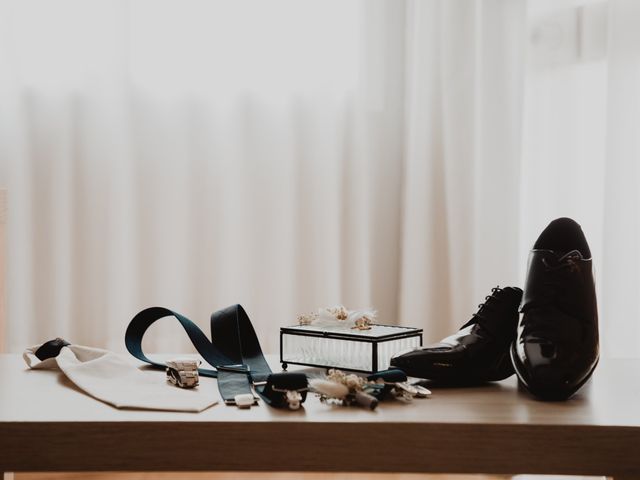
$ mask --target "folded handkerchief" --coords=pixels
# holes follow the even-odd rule
[[[30,369],[53,369],[62,371],[73,383],[92,397],[119,408],[131,408],[157,410],[199,412],[217,403],[218,395],[214,379],[202,383],[197,388],[187,389],[178,388],[166,382],[164,373],[159,371],[144,371],[117,354],[109,351],[96,348],[70,344],[59,340],[59,354],[56,347],[47,359],[40,353],[35,355],[41,345],[30,347],[25,350],[22,356]]]

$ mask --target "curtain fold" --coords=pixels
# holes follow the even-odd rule
[[[8,188],[8,350],[15,351],[55,336],[90,345],[122,351],[125,325],[139,309],[163,304],[205,325],[211,311],[237,302],[247,307],[266,351],[278,351],[278,327],[294,323],[297,314],[336,303],[379,310],[379,321],[423,327],[426,342],[437,340],[466,322],[492,286],[522,285],[528,249],[548,220],[568,214],[582,224],[592,245],[596,264],[604,354],[639,356],[636,295],[640,287],[633,250],[639,236],[638,197],[638,34],[634,28],[640,15],[633,1],[418,0],[328,1],[142,1],[57,2],[0,0],[0,187]],[[160,325],[146,338],[148,350],[187,350],[187,340],[174,325]]]
[[[640,3],[626,0],[615,0],[610,3],[608,19],[608,62],[606,96],[606,163],[603,192],[603,202],[601,284],[602,300],[600,312],[606,325],[605,348],[608,354],[622,357],[631,355],[640,356],[640,323],[640,306],[637,301],[640,291],[640,261],[634,253],[640,244],[640,196],[637,189],[640,184],[640,32],[637,27],[640,16]]]
[[[525,15],[524,2],[496,1],[411,2],[408,14],[410,43],[407,72],[406,137],[401,318],[418,318],[421,314],[426,337],[434,340],[443,337],[464,323],[494,286],[518,285],[520,271],[518,258],[520,121],[522,109]]]
[[[521,249],[524,253],[541,228],[554,216],[571,216],[581,223],[591,246],[594,260],[599,307],[602,353],[606,356],[624,357],[639,356],[640,328],[636,319],[639,313],[636,298],[640,289],[639,262],[631,253],[639,242],[640,221],[638,193],[640,153],[638,146],[640,83],[640,33],[636,27],[640,18],[637,2],[622,0],[574,2],[541,0],[529,3],[527,13],[530,37],[528,42],[523,125],[521,196]]]
[[[61,335],[76,342],[121,350],[125,325],[138,310],[150,305],[166,305],[203,324],[213,310],[241,302],[252,315],[266,350],[277,351],[278,327],[296,322],[296,314],[341,302],[353,308],[375,306],[383,322],[396,323],[402,145],[403,51],[404,4],[348,2],[186,2],[98,2],[96,11],[72,0],[54,8],[36,1],[2,3],[0,67],[2,179],[11,199],[9,234],[9,350],[18,351],[31,341]],[[187,349],[187,341],[172,325],[160,325],[149,339],[150,350]],[[32,16],[41,7],[49,14],[47,22]]]

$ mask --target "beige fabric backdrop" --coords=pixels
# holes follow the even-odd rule
[[[583,224],[597,256],[604,348],[606,354],[637,355],[637,260],[628,254],[637,240],[637,92],[638,50],[631,20],[639,17],[631,2],[613,1],[586,15],[582,1],[397,1],[151,2],[139,0],[91,3],[0,0],[0,184],[9,188],[8,347],[12,352],[59,334],[75,342],[121,350],[125,324],[142,307],[161,304],[178,310],[205,327],[211,310],[240,302],[248,309],[266,349],[276,350],[278,326],[292,323],[297,313],[340,302],[353,307],[374,306],[384,322],[422,326],[427,339],[439,338],[466,321],[492,286],[522,283],[528,248],[549,219],[568,214]],[[176,327],[160,324],[148,340],[149,348],[164,350],[184,349],[187,343]],[[586,55],[572,28],[587,20],[580,42],[609,43],[609,53]]]

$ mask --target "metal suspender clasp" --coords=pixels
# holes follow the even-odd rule
[[[225,405],[234,405],[240,408],[249,408],[254,405],[256,405],[258,401],[258,397],[255,397],[253,393],[246,393],[242,394],[235,395],[234,399],[229,399],[225,400]]]
[[[284,399],[287,405],[290,410],[296,410],[300,408],[303,401],[303,398],[301,392],[305,392],[308,391],[308,388],[294,389],[295,390],[285,388],[281,389],[272,386],[272,390],[275,392],[284,393]]]
[[[250,373],[250,368],[248,365],[240,364],[236,364],[232,365],[224,365],[216,366],[217,371],[224,371],[238,373]]]

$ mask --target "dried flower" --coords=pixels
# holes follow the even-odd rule
[[[353,375],[349,375],[345,378],[345,382],[346,386],[352,390],[360,389],[361,388],[361,384],[360,380],[358,376],[351,374]]]
[[[358,318],[355,320],[355,324],[352,328],[352,329],[365,330],[370,330],[372,321],[369,317],[365,316],[361,316],[363,317]]]
[[[307,313],[297,316],[299,325],[313,325],[318,327],[339,328],[365,330],[369,330],[376,317],[376,311],[371,309],[347,310],[343,305],[336,305],[336,306],[318,309],[317,313]]]
[[[311,325],[318,316],[318,313],[310,312],[312,313],[308,313],[302,314],[297,317],[299,325]]]
[[[343,306],[342,305],[339,305],[325,309],[338,320],[343,321],[347,319],[349,314],[348,310]]]
[[[338,383],[342,384],[349,388],[350,391],[361,391],[368,383],[364,378],[354,374],[346,374],[342,371],[337,369],[330,369],[327,375],[327,379],[332,381]]]

